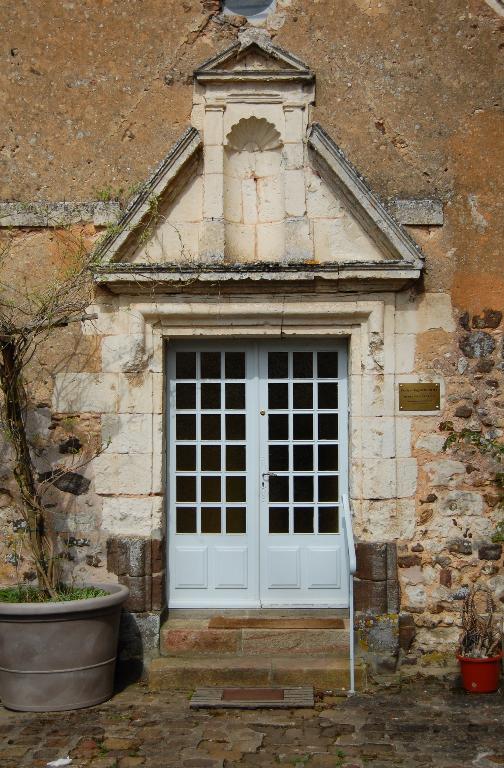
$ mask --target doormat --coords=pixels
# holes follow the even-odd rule
[[[314,707],[314,696],[313,687],[258,688],[234,688],[230,687],[198,688],[191,697],[190,708],[229,708],[246,709],[269,708],[280,708],[284,709]]]

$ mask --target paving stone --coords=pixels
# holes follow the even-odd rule
[[[503,694],[469,696],[444,684],[424,681],[404,684],[393,691],[385,690],[343,698],[318,693],[316,708],[293,711],[190,711],[187,696],[172,689],[153,693],[143,684],[134,685],[119,693],[107,704],[72,713],[38,714],[9,712],[0,708],[0,768],[44,768],[51,759],[72,755],[71,768],[229,768],[267,768],[274,765],[305,768],[405,768],[460,768],[472,765],[488,768],[504,764],[501,736],[504,724]]]

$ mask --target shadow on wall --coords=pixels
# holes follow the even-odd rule
[[[118,655],[115,680],[115,693],[119,692],[132,683],[139,681],[144,676],[145,662],[154,649],[157,649],[159,636],[159,622],[155,616],[139,616],[128,611],[123,610],[120,623]]]

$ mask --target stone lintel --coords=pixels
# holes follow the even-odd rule
[[[12,201],[10,202],[0,202],[0,228],[20,227],[33,228],[42,228],[62,227],[81,222],[89,222],[98,227],[103,227],[116,223],[121,213],[120,203],[116,201],[59,202],[30,202]]]
[[[383,262],[363,263],[354,262],[313,265],[283,262],[273,263],[255,262],[232,265],[228,264],[208,264],[196,265],[186,269],[182,264],[158,265],[143,265],[115,264],[101,268],[97,276],[97,281],[117,293],[164,291],[170,286],[179,289],[185,285],[227,283],[243,283],[251,281],[258,283],[302,283],[320,281],[338,285],[339,290],[358,291],[365,285],[367,291],[400,290],[410,281],[418,279],[420,271],[402,263],[389,260]]]
[[[443,205],[441,200],[434,198],[425,198],[421,199],[409,198],[391,198],[388,203],[388,208],[390,212],[398,221],[401,225],[418,226],[443,226],[444,222],[444,218]]]

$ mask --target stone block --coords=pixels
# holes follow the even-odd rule
[[[222,145],[224,137],[223,134],[223,110],[210,108],[205,110],[204,123],[204,139],[205,145]]]
[[[368,417],[358,418],[352,420],[353,436],[358,434],[362,442],[362,458],[370,458],[374,459],[391,458],[396,455],[395,444],[395,421],[393,417]]]
[[[362,411],[364,415],[381,417],[390,416],[394,416],[395,399],[394,376],[390,375],[370,374],[366,374],[362,376]]]
[[[311,169],[307,168],[305,172],[306,174],[306,194],[308,215],[310,219],[325,218],[337,218],[342,216],[343,210],[340,202],[320,176],[315,174]]]
[[[91,484],[91,480],[83,476],[82,474],[73,472],[66,472],[60,475],[56,475],[52,472],[39,474],[39,480],[52,480],[54,486],[61,491],[77,496],[83,495],[87,493]]]
[[[218,145],[206,145],[204,149],[204,162],[205,174],[219,174],[223,173],[224,161],[224,150],[222,146]]]
[[[128,661],[131,659],[143,659],[145,655],[150,655],[158,649],[159,642],[160,620],[159,614],[147,612],[139,615],[123,609],[121,616],[119,635],[119,644],[118,653],[120,661]]]
[[[415,554],[413,555],[398,556],[398,568],[409,568],[421,565],[423,559]]]
[[[205,219],[218,219],[223,217],[223,201],[224,179],[222,172],[221,173],[206,174],[204,179],[203,214]]]
[[[152,514],[151,518],[152,534],[155,538],[162,538],[166,529],[165,510],[164,496],[158,496],[153,498],[152,499]]]
[[[335,243],[340,239],[341,223],[340,219],[334,220],[320,218],[314,220],[313,226],[314,248],[315,259],[322,262],[336,261]]]
[[[107,540],[107,569],[111,572],[119,576],[123,576],[127,575],[136,577],[150,575],[151,571],[151,548],[150,539],[137,537],[112,537]]]
[[[52,407],[54,412],[66,413],[81,412],[106,413],[113,413],[117,411],[118,405],[119,377],[116,373],[95,374],[91,373],[56,373]]]
[[[247,178],[242,180],[241,179],[240,190],[242,214],[242,220],[244,224],[256,224],[258,220],[258,199],[256,181],[254,178]]]
[[[199,238],[199,254],[200,258],[220,261],[223,259],[225,243],[225,235],[224,218],[216,220],[206,219],[200,229]]]
[[[401,600],[401,592],[400,585],[398,580],[389,580],[386,582],[387,590],[387,613],[396,613],[400,610]]]
[[[242,654],[258,655],[265,654],[274,655],[327,654],[333,653],[337,656],[345,656],[348,652],[348,631],[344,630],[318,629],[292,629],[276,630],[242,629]]]
[[[285,252],[285,230],[283,222],[278,223],[261,224],[256,227],[257,242],[256,253],[257,259],[263,261],[277,261],[282,258]]]
[[[98,494],[149,494],[152,489],[152,454],[120,454],[105,452],[96,458],[93,464],[95,471],[95,489]]]
[[[116,201],[68,202],[32,202],[28,203],[15,201],[0,203],[0,219],[2,228],[13,227],[62,227],[81,222],[90,222],[97,227],[102,227],[115,224],[121,215],[120,203]]]
[[[398,334],[396,337],[396,373],[410,373],[414,371],[415,362],[416,336],[413,334]]]
[[[363,499],[393,499],[396,495],[396,489],[397,467],[395,459],[382,459],[378,460],[368,459],[363,462],[362,493]]]
[[[252,262],[256,260],[256,225],[249,225],[226,223],[225,232],[226,236],[225,251],[226,258],[232,259],[241,262]]]
[[[304,149],[302,141],[295,143],[291,143],[285,144],[282,152],[283,162],[286,169],[291,170],[302,169],[304,165]]]
[[[447,588],[451,588],[452,584],[452,570],[444,568],[440,572],[439,577],[439,581],[441,585]]]
[[[434,487],[439,486],[452,486],[458,482],[466,473],[465,463],[449,459],[442,460],[438,460],[424,464],[424,471],[427,473],[429,485]]]
[[[415,495],[417,484],[418,467],[416,458],[404,458],[400,459],[397,459],[397,495],[398,499],[405,498],[409,498]]]
[[[397,327],[404,334],[416,334],[423,333],[429,330],[441,329],[452,333],[455,329],[450,294],[441,293],[425,293],[417,301],[412,301],[408,292],[397,293],[396,302],[397,313],[396,317]]]
[[[123,535],[139,535],[151,537],[152,529],[158,527],[155,512],[160,504],[158,499],[150,497],[138,498],[108,496],[103,499],[102,522],[103,530],[112,534]]]
[[[484,331],[475,331],[461,338],[459,346],[464,355],[468,358],[482,358],[487,357],[492,354],[496,347],[495,339],[488,333]]]
[[[281,152],[277,149],[273,150],[267,150],[256,154],[255,159],[255,176],[258,178],[277,175],[280,174],[282,167],[282,157]]]
[[[189,658],[167,657],[156,659],[149,665],[149,689],[155,691],[163,690],[172,691],[176,689],[191,690],[200,686],[266,686],[271,685],[271,663],[263,657],[257,659],[248,657],[230,658],[228,656],[212,658],[194,656]],[[298,674],[298,686],[300,677]]]
[[[306,209],[305,191],[304,174],[304,170],[285,170],[285,213],[289,216],[304,216]]]
[[[203,216],[203,177],[200,175],[194,175],[191,180],[184,188],[180,190],[176,198],[170,206],[167,220],[175,226],[181,223],[198,222],[202,220]],[[210,174],[214,173],[223,174],[222,153],[222,148],[216,147],[205,147],[205,171]],[[220,153],[221,160],[220,165],[216,163],[216,170],[209,170],[207,160],[209,155],[213,157],[215,153]]]
[[[472,327],[477,329],[488,328],[497,329],[501,322],[503,315],[500,310],[484,309],[482,315],[473,315],[472,322]]]
[[[368,614],[358,619],[358,627],[360,644],[365,648],[366,654],[370,654],[375,656],[379,656],[392,654],[397,655],[399,648],[399,615],[387,615],[385,612],[384,615],[371,616]]]
[[[235,176],[224,175],[224,209],[226,218],[226,222],[234,222],[240,225],[243,221],[242,192],[242,181]]]
[[[416,628],[413,616],[408,613],[399,613],[399,623],[398,627],[399,633],[399,646],[403,651],[408,652],[415,638],[416,632]]]
[[[120,583],[124,584],[130,591],[129,597],[124,605],[124,610],[135,612],[147,612],[151,610],[151,575],[135,577],[137,576],[122,575],[120,578]]]
[[[160,646],[162,655],[173,656],[188,654],[208,655],[215,654],[236,654],[240,649],[241,639],[239,630],[224,630],[196,629],[187,628],[174,629],[169,626],[161,631]]]
[[[357,565],[356,578],[368,581],[385,581],[387,578],[387,562],[388,550],[387,543],[371,542],[360,542],[356,544],[356,553]]]
[[[416,612],[422,612],[425,608],[427,604],[427,593],[425,587],[419,583],[414,585],[405,585],[403,591],[403,604],[408,610]]]
[[[477,373],[488,373],[494,368],[494,363],[493,359],[479,359],[473,370]]]
[[[457,538],[449,541],[447,546],[449,551],[455,554],[468,555],[472,554],[472,543],[470,539]]]
[[[285,220],[285,256],[290,261],[296,260],[301,261],[305,261],[313,258],[313,243],[311,239],[310,232],[309,221],[305,216],[298,218],[290,218]]]
[[[415,499],[392,499],[390,500],[363,500],[358,521],[361,528],[361,535],[374,540],[395,539],[409,540],[413,537],[415,529]]]
[[[388,609],[387,590],[387,581],[371,581],[361,580],[356,578],[354,581],[354,605],[356,611],[369,612],[373,614],[382,614],[386,613]]]
[[[501,558],[503,549],[502,544],[498,543],[487,543],[479,547],[478,552],[478,556],[480,560],[497,561]]]
[[[146,414],[153,413],[153,374],[146,372],[134,374],[134,373],[118,375],[119,389],[118,407],[115,410],[121,413],[142,413]],[[115,412],[112,408],[105,412]]]
[[[284,108],[285,122],[285,143],[298,143],[302,141],[303,137],[303,110],[300,108]]]
[[[153,573],[151,580],[151,607],[153,611],[162,611],[166,603],[166,586],[165,571],[157,573]]]
[[[396,454],[397,458],[407,458],[411,457],[411,429],[412,421],[410,418],[402,417],[395,419],[396,447]]]
[[[285,194],[281,176],[273,176],[261,178],[257,180],[257,193],[258,221],[262,223],[282,222],[285,216]]]
[[[152,572],[157,573],[164,570],[166,566],[166,543],[165,539],[151,538],[151,554]]]
[[[105,414],[102,418],[102,441],[108,448],[110,452],[119,454],[152,453],[153,449],[153,418],[151,414],[137,414]]]
[[[419,450],[423,450],[435,454],[439,453],[442,451],[446,438],[445,436],[435,433],[421,435],[415,443],[415,447]]]

